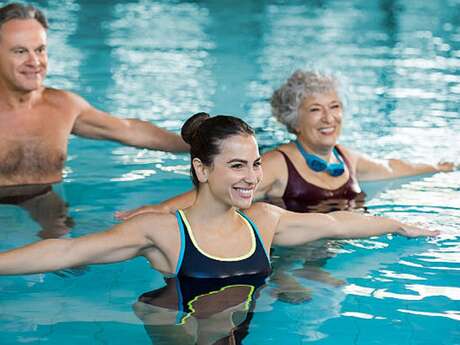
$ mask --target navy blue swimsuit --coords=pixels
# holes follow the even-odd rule
[[[244,303],[246,312],[252,309],[256,292],[265,285],[265,281],[271,270],[270,261],[259,235],[257,228],[253,222],[242,212],[237,212],[246,223],[251,234],[253,244],[249,253],[238,258],[215,258],[205,253],[194,244],[193,234],[184,213],[178,209],[176,213],[181,237],[181,249],[176,271],[176,277],[166,279],[167,286],[144,294],[138,299],[145,303],[178,310],[176,324],[184,324],[190,315],[199,316],[203,312],[195,309],[198,301],[206,297],[207,304],[206,313],[211,313]],[[224,301],[220,298],[225,293]]]
[[[244,213],[238,211],[238,213],[247,224],[251,233],[253,245],[249,253],[239,258],[218,258],[210,256],[197,247],[193,239],[193,234],[186,218],[182,211],[178,210],[176,214],[179,226],[181,237],[181,249],[176,271],[177,277],[204,278],[224,278],[243,275],[263,274],[267,275],[271,272],[269,257],[262,242],[256,226]]]

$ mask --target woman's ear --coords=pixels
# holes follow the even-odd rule
[[[199,158],[195,158],[192,160],[192,164],[197,178],[200,183],[206,183],[208,179],[209,167],[207,167]]]
[[[296,136],[300,134],[301,130],[300,131],[300,127],[297,120],[296,123],[294,127],[292,127],[291,133],[295,134]]]

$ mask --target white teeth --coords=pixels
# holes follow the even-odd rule
[[[32,73],[24,73],[24,75],[28,78],[35,78],[40,77],[40,73],[30,72]]]
[[[328,134],[334,132],[335,128],[331,127],[327,128],[323,128],[319,129],[320,132]]]
[[[253,190],[253,189],[237,188],[235,188],[236,190],[242,194],[249,195],[251,195]]]

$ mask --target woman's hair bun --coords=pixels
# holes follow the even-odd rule
[[[181,135],[183,139],[186,143],[191,144],[193,138],[201,124],[209,118],[211,118],[209,114],[204,112],[200,112],[193,115],[188,119],[186,121],[183,125],[181,131]]]

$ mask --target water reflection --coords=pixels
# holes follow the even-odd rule
[[[309,202],[303,199],[289,198],[290,199],[274,198],[266,201],[277,206],[293,212],[308,213],[306,212],[327,213],[335,211],[356,210],[360,210],[364,211],[366,210],[365,206],[366,194],[362,192],[352,199],[340,198],[332,198],[320,201],[321,202]]]
[[[153,344],[175,344],[179,345],[196,344],[222,344],[241,344],[248,331],[256,299],[265,284],[265,276],[241,276],[228,278],[215,279],[173,278],[166,279],[166,286],[143,294],[139,297],[139,301],[133,307],[136,314],[143,322]]]
[[[27,185],[25,186],[18,186],[4,187],[0,188],[0,205],[14,205],[26,210],[30,217],[39,224],[40,228],[37,235],[43,239],[52,238],[58,238],[68,233],[74,225],[73,219],[68,214],[68,206],[61,196],[53,190],[53,185]]]
[[[209,51],[214,45],[205,32],[209,19],[207,10],[196,3],[178,3],[173,6],[167,3],[144,3],[119,3],[113,9],[113,20],[107,23],[108,37],[105,42],[113,51],[111,58],[117,61],[110,74],[114,82],[111,92],[114,108],[128,114],[134,114],[136,109],[144,109],[142,118],[159,121],[178,119],[183,120],[184,115],[210,108],[210,97],[215,84],[208,68],[213,63],[209,56]],[[178,128],[182,122],[178,121],[174,127]]]
[[[49,57],[49,66],[48,81],[54,87],[70,90],[78,90],[80,86],[80,69],[81,63],[84,53],[80,48],[69,43],[70,37],[77,31],[80,6],[77,1],[70,0],[66,0],[65,3],[58,1],[50,1],[47,8],[43,8],[40,4],[36,4],[39,8],[44,9],[50,25],[50,29],[48,33]]]

